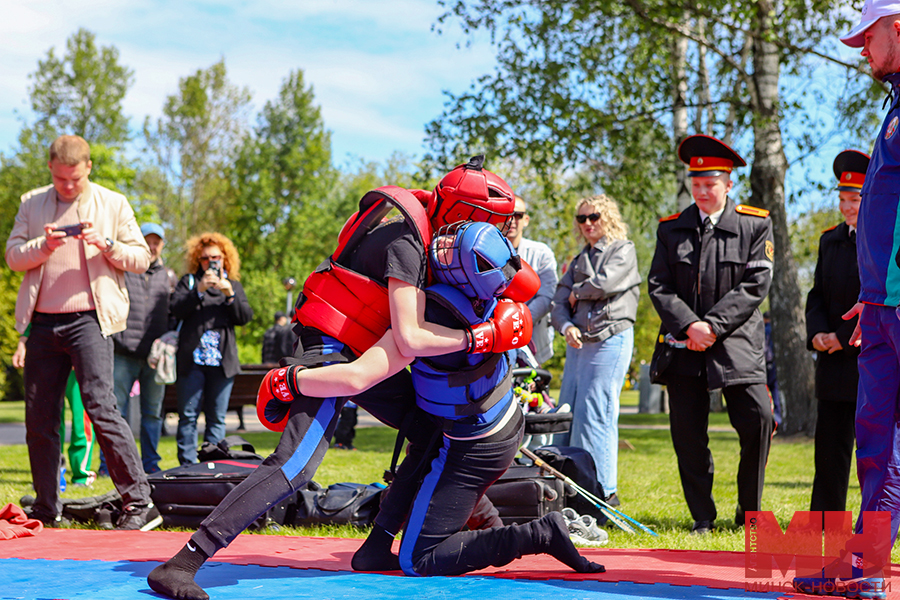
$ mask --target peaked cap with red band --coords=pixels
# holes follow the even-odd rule
[[[833,171],[838,181],[837,190],[842,191],[846,191],[859,192],[863,185],[866,173],[870,160],[870,156],[859,151],[853,150],[845,150],[838,154],[833,163]]]
[[[725,174],[730,174],[734,167],[741,167],[746,166],[745,160],[731,148],[716,138],[706,135],[699,134],[686,137],[678,147],[678,158],[688,166],[688,177],[710,177]]]

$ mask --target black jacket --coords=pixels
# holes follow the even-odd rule
[[[167,271],[161,260],[155,260],[144,274],[125,272],[124,277],[130,300],[130,306],[125,330],[113,335],[115,353],[140,359],[144,359],[148,356],[152,342],[168,331],[169,303],[169,283]]]
[[[657,375],[657,381],[665,383],[666,371],[686,376],[700,376],[705,365],[710,390],[737,384],[762,383],[766,382],[764,324],[758,308],[770,288],[774,254],[773,235],[770,218],[739,213],[731,200],[727,199],[725,208],[706,245],[701,247],[702,234],[699,211],[695,203],[675,217],[661,220],[657,233],[657,244],[648,279],[648,292],[662,322],[654,358],[655,362],[665,351],[662,340],[667,332],[682,342],[687,339],[686,327],[699,319],[709,323],[718,338],[704,353],[675,348],[671,353],[671,363]]]
[[[207,289],[202,298],[198,296],[196,286],[203,273],[199,271],[193,275],[185,275],[180,279],[172,296],[170,305],[173,316],[183,323],[180,330],[178,348],[176,355],[177,373],[179,377],[185,376],[193,364],[193,351],[197,346],[203,333],[208,330],[218,330],[221,334],[219,349],[222,355],[222,366],[225,377],[232,377],[240,372],[240,368],[234,327],[246,324],[253,318],[253,312],[240,282],[232,280],[235,297],[231,304],[227,304],[223,294],[214,288]]]
[[[818,353],[816,361],[816,395],[819,400],[856,402],[857,397],[859,348],[849,345],[849,339],[858,321],[857,317],[846,321],[841,318],[857,301],[860,290],[856,242],[851,240],[849,227],[845,222],[823,233],[820,240],[813,287],[808,294],[806,307],[807,341],[808,349],[813,350],[812,339],[818,332],[835,333],[843,348],[835,353]]]
[[[296,337],[289,324],[282,325],[274,325],[264,332],[262,345],[261,360],[263,364],[274,364],[279,362],[282,357],[289,357],[294,355],[294,342]]]

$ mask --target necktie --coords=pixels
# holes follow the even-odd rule
[[[703,229],[704,233],[708,233],[709,232],[713,229],[713,225],[710,217],[708,216],[704,218],[703,223]]]
[[[856,242],[856,231],[854,230],[850,232],[850,241],[855,244]]]

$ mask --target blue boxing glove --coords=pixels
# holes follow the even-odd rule
[[[298,389],[296,381],[296,371],[306,368],[298,365],[270,370],[264,377],[259,389],[257,399],[257,414],[260,421],[267,429],[277,432],[283,432],[288,418],[291,404],[295,398],[302,396]]]

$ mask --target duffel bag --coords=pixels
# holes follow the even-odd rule
[[[338,483],[323,488],[315,482],[310,482],[305,488],[297,492],[293,515],[288,515],[288,523],[293,525],[348,524],[364,527],[372,524],[378,511],[381,495],[385,486],[378,484]]]
[[[504,525],[520,524],[540,518],[553,511],[560,511],[565,507],[563,482],[555,477],[544,475],[538,467],[517,465],[513,464],[485,493],[497,509]]]

